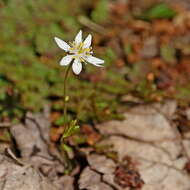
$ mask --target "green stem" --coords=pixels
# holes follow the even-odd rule
[[[67,108],[66,104],[67,102],[66,89],[66,85],[69,72],[72,65],[72,63],[69,63],[71,64],[67,67],[64,78],[64,121],[65,127],[66,129],[66,124],[67,112]]]

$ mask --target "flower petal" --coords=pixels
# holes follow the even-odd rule
[[[91,63],[95,66],[100,67],[105,67],[103,65],[99,64]]]
[[[99,65],[104,63],[104,60],[100,59],[90,55],[89,57],[88,55],[85,59],[86,61],[96,66],[100,66],[102,65]]]
[[[76,36],[75,39],[75,43],[78,44],[82,42],[82,30],[80,30]]]
[[[77,75],[81,72],[82,68],[82,63],[78,60],[80,59],[75,59],[72,65],[73,72]]]
[[[73,55],[68,55],[64,57],[63,57],[60,62],[60,65],[65,66],[69,65],[73,58]]]
[[[58,46],[60,48],[67,52],[70,48],[70,47],[67,43],[60,39],[56,37],[54,37],[54,39]]]
[[[90,33],[84,41],[84,44],[83,48],[89,48],[91,45],[92,39],[92,35]]]

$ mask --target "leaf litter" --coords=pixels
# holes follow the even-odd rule
[[[188,5],[184,8],[185,1],[181,5],[174,1],[170,4],[144,0],[134,1],[116,1],[100,0],[96,2],[82,1],[67,3],[63,1],[56,4],[49,1],[29,2],[19,1],[4,1],[0,3],[2,11],[0,15],[2,36],[0,51],[1,55],[0,92],[0,104],[1,123],[11,123],[10,129],[6,127],[0,128],[1,144],[1,153],[5,147],[11,147],[16,157],[31,165],[27,171],[31,182],[40,181],[39,176],[49,180],[47,189],[95,189],[158,190],[162,189],[186,190],[190,189],[189,178],[189,163],[190,153],[189,116],[188,112],[190,87],[189,83],[190,37],[189,33],[190,19]],[[95,35],[94,44],[97,49],[98,55],[106,60],[106,68],[97,75],[97,71],[91,67],[86,69],[80,76],[82,83],[72,77],[68,81],[72,84],[69,90],[72,101],[69,108],[69,118],[78,113],[83,131],[67,140],[72,152],[69,162],[58,145],[63,131],[62,115],[63,111],[63,91],[61,91],[63,82],[63,72],[55,64],[61,55],[52,44],[50,40],[53,34],[70,39],[72,33],[83,26],[86,32],[94,31]],[[5,183],[1,188],[6,190],[9,180],[19,178],[24,166],[20,166],[9,158],[9,164],[0,164],[2,171],[9,170],[10,175],[1,175]],[[23,4],[18,11],[18,22],[14,22],[13,13],[18,2]],[[47,104],[51,105],[49,111],[39,112]],[[16,176],[14,166],[20,170]],[[73,5],[75,6],[71,16],[70,10]],[[17,184],[10,182],[15,188]],[[35,14],[31,15],[31,8]],[[7,159],[3,154],[3,160]],[[43,29],[48,26],[49,30]],[[27,178],[24,182],[29,183]],[[20,185],[17,189],[21,189]]]

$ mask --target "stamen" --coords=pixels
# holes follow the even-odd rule
[[[87,48],[83,48],[84,44],[83,42],[82,42],[78,44],[75,43],[75,42],[71,42],[69,43],[71,47],[70,46],[69,53],[72,54],[73,54],[75,59],[80,59],[81,62],[85,62],[85,61],[84,57],[93,54],[92,47]]]

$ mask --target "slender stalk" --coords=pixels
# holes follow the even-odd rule
[[[72,65],[72,63],[69,63],[71,64],[67,67],[64,78],[64,121],[65,127],[66,129],[66,125],[67,113],[67,104],[66,106],[67,101],[66,88],[67,80],[70,69]]]
[[[64,90],[63,94],[64,98],[64,109],[63,107],[64,111],[63,109],[64,113],[64,129],[63,134],[60,140],[62,146],[62,143],[64,143],[64,139],[63,137],[65,132],[67,128],[67,123],[66,125],[67,117],[67,104],[66,106],[67,101],[67,97],[66,92],[67,94],[66,90],[68,89],[66,89],[67,79],[69,74],[70,68],[71,70],[72,63],[70,63],[70,64],[67,68],[65,72],[64,81],[64,88],[63,86]],[[66,168],[69,167],[69,164],[68,164],[70,160],[69,159],[68,153],[65,151],[63,153],[63,157],[66,164]]]

